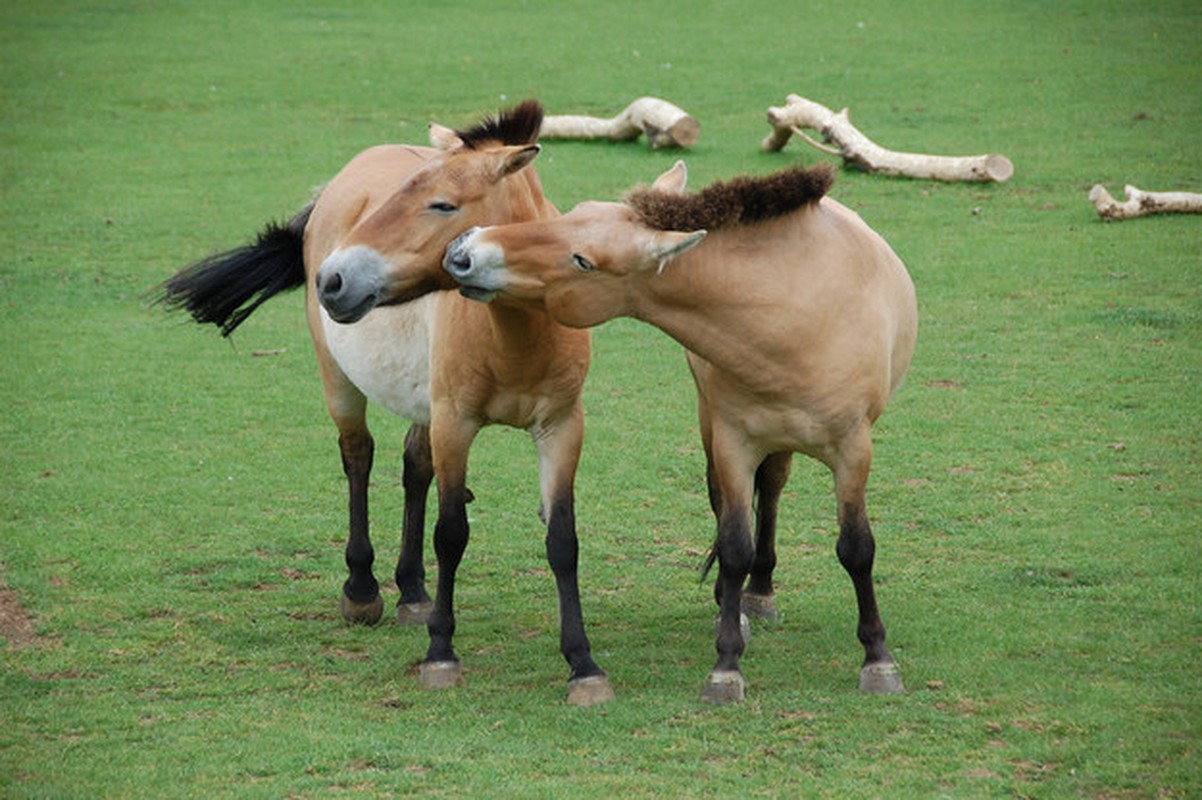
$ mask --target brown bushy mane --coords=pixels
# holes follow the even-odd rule
[[[512,108],[503,110],[496,116],[487,118],[471,129],[455,132],[467,149],[475,149],[484,143],[496,143],[504,145],[534,144],[537,140],[543,120],[544,112],[541,104],[534,100],[527,100]]]
[[[645,188],[633,190],[624,201],[636,211],[642,222],[652,228],[660,230],[683,231],[704,229],[713,230],[775,218],[817,201],[825,195],[833,181],[833,173],[829,165],[822,164],[809,168],[797,167],[761,177],[742,176],[726,181],[717,182],[693,194],[684,195]]]

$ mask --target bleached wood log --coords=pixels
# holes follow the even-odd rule
[[[617,116],[608,119],[573,115],[554,115],[545,117],[540,133],[542,138],[579,138],[588,139],[603,138],[621,141],[636,139],[640,134],[645,134],[652,148],[676,147],[687,148],[696,142],[700,134],[700,125],[697,120],[676,106],[662,99],[651,97],[643,97],[635,100]]]
[[[1154,192],[1141,190],[1131,185],[1125,186],[1126,202],[1119,203],[1102,184],[1096,184],[1091,189],[1088,196],[1100,216],[1107,221],[1119,221],[1153,214],[1170,213],[1202,213],[1202,194],[1186,192]]]
[[[892,151],[878,145],[861,132],[850,121],[848,108],[836,112],[818,103],[790,93],[784,107],[769,107],[766,117],[774,130],[763,140],[762,149],[766,151],[780,151],[794,134],[825,152],[842,157],[844,161],[868,172],[947,181],[998,182],[1008,180],[1013,174],[1013,163],[1005,156],[994,154],[954,157]],[[818,131],[825,140],[836,146],[830,147],[816,141],[804,132],[806,128]]]

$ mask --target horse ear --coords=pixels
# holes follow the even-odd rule
[[[453,130],[440,124],[431,122],[428,127],[428,134],[430,142],[435,148],[446,151],[462,145],[462,140]]]
[[[707,235],[707,230],[698,230],[691,232],[660,232],[655,235],[648,248],[653,259],[658,262],[658,271],[662,272],[665,264],[700,243]]]
[[[678,160],[670,169],[659,176],[653,183],[651,189],[674,194],[683,194],[687,181],[687,168],[683,160]]]
[[[529,165],[538,155],[541,151],[541,146],[536,144],[507,147],[502,149],[502,158],[498,168],[498,180],[519,171]]]

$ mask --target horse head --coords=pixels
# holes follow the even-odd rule
[[[315,277],[316,296],[331,318],[342,323],[354,323],[375,307],[406,302],[433,291],[455,287],[440,265],[446,246],[462,232],[474,226],[536,219],[554,213],[533,170],[527,168],[541,151],[537,139],[543,109],[531,100],[470,130],[459,133],[435,124],[429,131],[436,150],[401,182],[392,195],[356,220],[319,267]]]

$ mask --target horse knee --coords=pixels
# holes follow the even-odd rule
[[[434,472],[428,432],[424,426],[413,425],[410,429],[405,439],[402,461],[403,466],[402,477],[406,490],[418,490],[427,489],[432,480]]]
[[[871,570],[875,553],[875,541],[868,521],[863,509],[847,507],[842,517],[836,549],[840,562],[848,573],[855,575]]]

